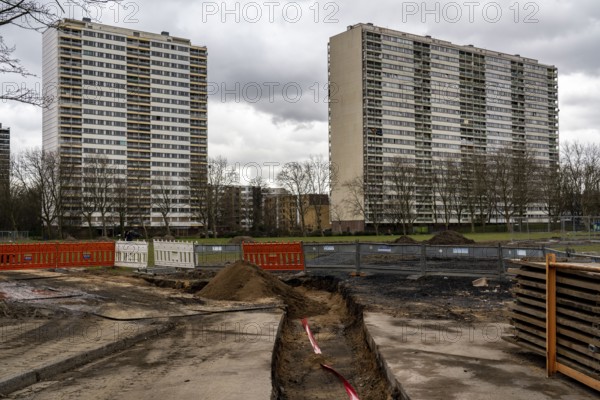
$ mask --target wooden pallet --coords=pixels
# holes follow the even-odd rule
[[[558,269],[556,283],[556,361],[596,380],[600,380],[600,273],[565,270]],[[515,300],[508,311],[515,330],[513,342],[541,355],[546,356],[546,267],[544,262],[512,261],[514,268],[509,268],[508,272],[515,275],[513,289]]]

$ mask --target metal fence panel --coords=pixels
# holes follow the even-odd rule
[[[384,272],[400,272],[413,273],[420,270],[421,266],[420,260],[421,256],[422,246],[417,245],[365,243],[360,245],[360,269]]]
[[[29,232],[27,231],[0,231],[0,242],[13,242],[21,240],[27,240],[29,237]]]
[[[356,253],[357,247],[355,243],[343,244],[305,244],[303,246],[304,251],[306,268],[319,269],[343,269],[354,268],[356,261]]]
[[[502,248],[503,255],[501,256],[505,259],[516,259],[527,258],[540,257],[544,257],[544,249],[528,248]]]
[[[198,267],[223,267],[227,264],[235,262],[242,259],[242,252],[241,245],[236,244],[218,245],[208,245],[196,244],[194,248],[195,258],[195,265]]]

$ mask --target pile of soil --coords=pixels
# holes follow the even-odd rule
[[[457,245],[472,244],[476,242],[465,237],[461,234],[455,231],[447,230],[449,231],[444,231],[437,234],[426,242],[427,243],[433,245]]]
[[[242,242],[250,243],[254,243],[255,241],[253,237],[249,236],[236,236],[232,238],[231,238],[228,243],[231,244],[238,244],[236,245],[242,244]]]
[[[415,244],[418,242],[411,237],[404,235],[393,241],[393,243],[398,244]]]
[[[254,301],[267,298],[277,298],[284,302],[291,318],[299,318],[324,313],[324,306],[308,298],[294,288],[284,283],[271,273],[245,261],[239,261],[228,266],[218,273],[202,290],[198,292],[197,296],[215,300],[244,301]]]

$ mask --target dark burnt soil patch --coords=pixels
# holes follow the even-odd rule
[[[435,235],[430,239],[425,242],[431,245],[453,245],[474,244],[474,241],[465,237],[461,234],[454,231],[449,230],[447,231],[443,231]]]
[[[212,270],[195,270],[181,271],[164,275],[148,275],[144,274],[136,275],[136,278],[155,286],[163,288],[169,288],[181,290],[187,293],[196,293],[205,287],[211,279],[216,275],[216,271]]]
[[[409,279],[405,276],[390,274],[377,274],[359,278],[353,278],[346,283],[359,302],[365,305],[367,310],[388,313],[392,315],[410,318],[437,319],[454,319],[459,321],[472,322],[480,320],[490,320],[505,321],[504,309],[512,297],[510,289],[512,285],[509,280],[492,278],[488,279],[488,287],[473,287],[472,282],[475,278],[462,277],[426,276],[415,280]]]
[[[408,236],[403,235],[394,240],[392,243],[399,244],[414,244],[418,243],[417,241],[412,238]]]

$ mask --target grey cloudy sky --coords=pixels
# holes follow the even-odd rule
[[[90,17],[99,22],[152,32],[169,31],[171,35],[190,38],[194,44],[208,46],[209,116],[209,156],[224,155],[232,164],[283,162],[306,159],[310,154],[327,154],[327,43],[329,37],[346,30],[346,26],[360,22],[371,22],[376,25],[464,44],[530,57],[559,68],[560,141],[577,140],[587,142],[600,141],[600,2],[594,0],[504,1],[378,1],[360,2],[319,0],[297,1],[275,0],[271,1],[123,0],[121,7],[92,8]],[[13,151],[41,145],[42,110],[22,103],[0,103],[0,123],[11,128]],[[30,70],[41,77],[41,34],[4,26],[0,32],[8,44],[16,45],[16,54]],[[5,74],[2,78],[3,91],[8,84],[38,85],[42,78],[25,80]],[[82,11],[68,7],[66,0],[59,0],[65,5],[66,17],[82,18]]]

